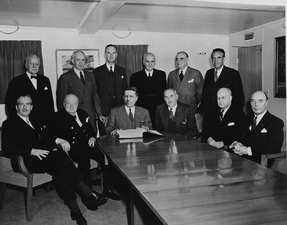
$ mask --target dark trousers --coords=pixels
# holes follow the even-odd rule
[[[75,199],[76,197],[75,190],[78,184],[82,181],[83,177],[74,165],[71,160],[65,152],[61,150],[57,150],[49,153],[49,154],[46,158],[42,158],[42,160],[35,156],[24,157],[24,162],[29,172],[34,173],[44,173],[46,172],[51,175],[57,192],[64,202],[66,204]]]
[[[92,148],[92,147],[87,146],[81,147],[77,146],[73,146],[69,153],[70,156],[73,161],[78,163],[78,169],[83,176],[85,178],[83,179],[87,186],[91,188],[92,186],[90,171],[90,159],[97,161],[100,166],[101,170],[103,174],[103,183],[104,189],[111,189],[113,188],[113,184],[112,180],[110,176],[111,176],[110,166],[106,165],[105,164],[105,157],[103,153],[97,146]]]

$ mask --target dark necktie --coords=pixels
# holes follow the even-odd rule
[[[181,71],[179,76],[181,81],[183,80],[184,74],[183,76],[183,71]]]
[[[150,81],[151,77],[151,73],[148,74],[148,78]]]
[[[82,72],[80,72],[80,78],[83,84],[85,85],[85,81],[84,76]]]
[[[215,70],[214,75],[214,82],[215,84],[218,78],[217,75],[217,70]]]
[[[133,126],[133,115],[131,111],[131,109],[129,109],[129,118]]]
[[[110,66],[110,73],[113,73],[112,66]]]
[[[173,110],[174,109],[170,108],[169,113],[169,117],[172,121],[174,117],[173,116]]]
[[[254,130],[257,124],[257,116],[255,116],[253,120],[251,129]]]
[[[35,75],[31,75],[31,79],[34,79],[32,78],[37,79],[37,76]]]

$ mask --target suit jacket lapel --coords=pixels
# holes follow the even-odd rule
[[[175,116],[176,127],[178,131],[178,129],[183,119],[183,109],[181,105],[179,104],[178,104],[176,109]]]
[[[130,129],[131,127],[131,123],[126,111],[124,105],[120,107],[118,113],[119,119],[121,124],[124,128],[125,129]]]

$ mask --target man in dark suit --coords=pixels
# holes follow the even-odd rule
[[[166,75],[164,71],[158,70],[154,68],[156,63],[155,55],[152,53],[146,53],[143,57],[143,64],[145,69],[131,75],[130,82],[130,86],[133,86],[137,88],[139,93],[138,99],[136,103],[137,106],[140,106],[149,110],[149,111],[153,126],[155,123],[155,116],[156,106],[164,102],[163,97],[163,93],[166,88]]]
[[[211,57],[214,68],[207,71],[205,77],[202,95],[201,103],[197,111],[196,115],[197,119],[203,115],[203,125],[202,123],[203,131],[203,140],[207,139],[205,131],[208,127],[212,120],[212,115],[218,110],[217,99],[217,91],[222,87],[228,87],[232,92],[232,105],[239,109],[237,110],[242,110],[244,105],[244,94],[240,75],[238,71],[228,67],[224,66],[225,56],[225,52],[222,48],[217,48],[212,51]]]
[[[188,66],[188,54],[183,51],[177,53],[175,60],[176,65],[177,69],[169,73],[168,80],[167,84],[168,88],[174,88],[179,96],[178,101],[185,104],[190,105],[194,113],[197,111],[198,104],[201,102],[203,86],[204,81],[201,72]]]
[[[125,104],[121,106],[112,109],[108,119],[108,123],[106,129],[107,134],[116,135],[116,131],[122,129],[124,130],[129,129],[134,129],[138,127],[140,127],[148,129],[152,129],[152,124],[148,110],[138,106],[134,106],[138,98],[138,92],[137,88],[133,87],[129,87],[125,90],[123,98],[125,103]]]
[[[51,86],[49,78],[45,77],[42,75],[38,74],[40,63],[40,58],[36,55],[32,54],[27,56],[25,62],[25,66],[27,70],[24,74],[17,76],[10,81],[6,95],[5,105],[9,116],[17,114],[16,113],[15,105],[16,101],[16,97],[21,93],[28,93],[33,99],[33,110],[31,113],[30,117],[38,120],[39,125],[43,126],[47,125],[47,119],[54,111],[54,104],[52,94]]]
[[[83,216],[77,204],[75,190],[76,187],[81,191],[83,203],[91,210],[96,210],[98,205],[105,203],[106,199],[102,199],[89,188],[82,180],[82,176],[71,161],[63,149],[58,148],[49,135],[45,134],[45,129],[40,128],[29,116],[33,108],[32,100],[30,95],[24,93],[17,96],[16,110],[17,114],[9,116],[7,120],[3,122],[2,131],[2,148],[4,156],[14,156],[21,155],[23,156],[25,165],[30,173],[48,173],[52,176],[55,187],[58,193],[70,210],[72,220],[76,220],[77,224],[85,225],[87,222]],[[16,158],[14,158],[11,163],[15,172],[20,172]]]
[[[78,168],[84,177],[85,182],[91,189],[92,187],[90,171],[90,159],[94,159],[100,164],[103,175],[103,195],[114,200],[118,200],[122,199],[113,191],[113,185],[112,180],[116,180],[110,178],[111,173],[110,171],[110,167],[105,165],[105,157],[102,151],[97,147],[96,142],[96,133],[90,124],[88,115],[86,111],[78,109],[79,101],[78,97],[73,94],[67,94],[63,102],[63,106],[64,108],[57,112],[51,122],[51,127],[48,126],[48,128],[54,137],[53,141],[61,146],[69,155],[73,161],[78,163]]]
[[[100,100],[97,92],[97,88],[93,74],[89,72],[84,70],[86,59],[85,54],[82,50],[78,50],[72,53],[71,61],[73,65],[72,69],[60,76],[57,85],[56,95],[57,99],[57,106],[58,110],[63,109],[63,101],[66,95],[70,93],[75,94],[79,99],[79,108],[86,111],[89,116],[91,125],[93,126],[94,130],[96,130],[96,112],[98,115],[102,115],[100,104]]]
[[[248,116],[244,127],[245,127],[239,140],[232,143],[230,147],[236,154],[244,156],[244,157],[259,163],[261,162],[261,155],[264,154],[275,153],[279,153],[281,149],[283,141],[283,130],[284,124],[282,120],[275,116],[269,113],[267,109],[268,101],[268,96],[263,91],[258,91],[253,93],[250,100],[251,102],[251,107],[254,114]],[[270,161],[267,166],[271,167],[274,162]]]
[[[216,111],[216,112],[213,116],[212,123],[211,123],[207,132],[207,142],[208,144],[217,148],[223,148],[228,149],[228,147],[233,141],[238,140],[240,133],[242,124],[245,118],[245,113],[241,110],[237,109],[236,107],[232,106],[232,91],[228,88],[220,88],[217,93],[217,102],[220,110]]]
[[[101,102],[101,114],[98,115],[100,120],[98,124],[100,133],[100,135],[105,135],[105,127],[107,124],[107,119],[109,115],[112,108],[122,105],[123,101],[122,97],[124,93],[124,90],[128,87],[127,81],[126,72],[124,68],[115,64],[115,61],[117,57],[117,49],[115,45],[108,44],[105,48],[105,56],[106,62],[103,66],[98,67],[93,71],[96,82],[97,88],[97,92]]]
[[[178,95],[175,89],[169,88],[164,91],[164,99],[166,103],[160,104],[162,105],[157,106],[156,113],[156,118],[155,129],[161,132],[178,133],[190,137],[194,137],[198,134],[198,130],[196,125],[195,118],[194,114],[192,110],[189,106],[178,101]]]

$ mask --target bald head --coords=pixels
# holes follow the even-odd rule
[[[266,94],[262,91],[256,91],[251,95],[250,104],[251,102],[251,107],[255,115],[259,115],[263,113],[267,110],[268,100],[268,98]]]
[[[68,94],[67,96],[66,94],[63,104],[64,108],[68,114],[69,113],[71,115],[75,115],[75,112],[76,114],[78,108],[79,100],[77,96],[73,94]]]
[[[228,88],[220,88],[217,93],[217,101],[218,105],[221,109],[225,109],[229,107],[231,105],[232,99],[232,93],[230,89]]]

